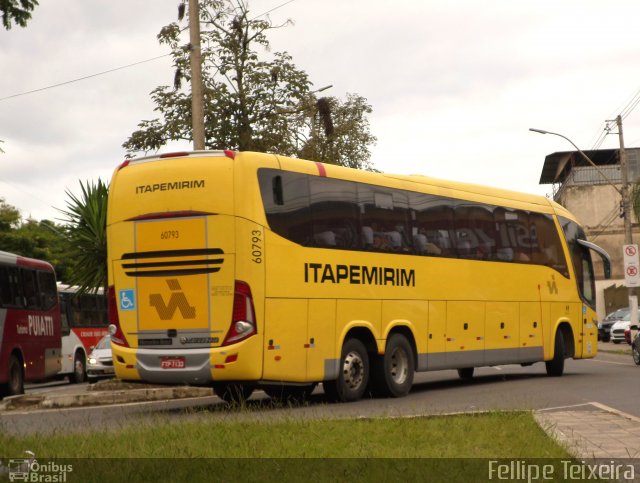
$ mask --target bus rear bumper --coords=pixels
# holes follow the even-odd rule
[[[216,348],[160,349],[114,347],[113,356],[115,371],[118,378],[126,380],[141,380],[146,382],[162,384],[208,384],[215,380],[259,380],[262,376],[262,361],[261,342],[258,337],[253,337],[234,345]]]

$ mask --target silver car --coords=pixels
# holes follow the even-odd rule
[[[115,374],[113,365],[110,335],[105,335],[92,350],[87,360],[87,375],[89,379],[95,379],[101,377],[110,377]]]

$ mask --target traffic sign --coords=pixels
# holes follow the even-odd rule
[[[638,244],[629,244],[623,246],[624,267],[625,273],[625,286],[630,287],[640,287],[640,258],[638,252]]]

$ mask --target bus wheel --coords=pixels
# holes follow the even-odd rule
[[[80,383],[85,382],[86,378],[86,360],[82,352],[76,352],[74,359],[73,372],[69,375],[69,379],[70,383]]]
[[[245,403],[247,399],[251,396],[254,390],[254,386],[249,384],[236,383],[232,382],[217,382],[212,384],[214,393],[221,399],[228,404],[235,405],[241,405]]]
[[[460,378],[464,380],[469,380],[473,378],[474,372],[474,368],[472,367],[468,367],[470,368],[462,368],[458,369],[458,373]]]
[[[326,395],[330,400],[344,402],[350,402],[355,401],[361,398],[367,388],[369,377],[369,358],[364,344],[358,339],[352,338],[346,340],[343,346],[340,362],[338,378],[333,381],[327,381],[323,382],[323,387]]]
[[[9,379],[7,385],[7,394],[10,396],[22,394],[24,393],[24,376],[22,364],[21,364],[19,359],[13,354],[10,359],[9,366]]]
[[[415,369],[413,351],[409,342],[402,334],[396,333],[389,338],[386,345],[385,354],[376,358],[373,364],[372,371],[372,391],[374,395],[385,397],[403,397],[408,394],[412,386]]]
[[[296,386],[281,385],[271,386],[265,386],[263,389],[266,394],[271,398],[279,402],[286,403],[297,404],[308,400],[311,394],[318,384],[313,383],[308,385]]]
[[[561,331],[557,330],[555,337],[554,354],[553,359],[545,362],[547,375],[551,376],[556,377],[562,376],[564,369],[564,339]]]
[[[638,342],[636,341],[640,340],[640,339],[636,339],[632,347],[632,355],[634,362],[636,365],[640,365],[640,349],[638,346]]]

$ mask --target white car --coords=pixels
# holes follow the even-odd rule
[[[115,375],[112,359],[111,342],[110,335],[105,335],[94,348],[87,359],[87,375],[90,380],[94,380],[99,377],[111,377]]]
[[[630,317],[630,313],[623,318],[623,319],[616,322],[611,326],[610,337],[611,342],[618,344],[625,341],[625,337],[624,334],[625,330],[629,328],[631,324]]]

